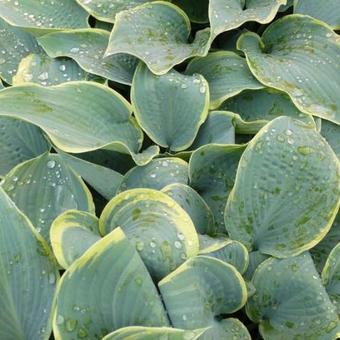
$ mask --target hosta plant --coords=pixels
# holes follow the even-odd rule
[[[340,337],[340,34],[340,0],[163,0],[0,0],[0,340],[76,340],[334,340]]]

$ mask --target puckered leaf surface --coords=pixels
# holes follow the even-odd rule
[[[233,190],[229,196],[225,212],[225,225],[231,238],[240,241],[250,249],[259,250],[263,253],[279,257],[285,257],[298,254],[315,246],[328,232],[334,220],[340,204],[340,165],[336,156],[328,144],[316,130],[297,120],[286,117],[279,117],[268,124],[254,137],[241,157]]]

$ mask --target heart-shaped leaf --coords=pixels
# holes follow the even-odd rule
[[[335,154],[318,132],[299,121],[286,117],[279,117],[268,124],[251,140],[241,158],[234,187],[228,199],[225,214],[225,224],[230,237],[241,242],[251,250],[259,250],[263,253],[278,257],[285,257],[299,254],[317,244],[328,232],[334,220],[340,204],[340,164]]]
[[[75,28],[88,27],[88,15],[86,11],[74,1],[67,0],[49,1],[36,1],[33,3],[29,0],[7,0],[5,1],[0,1],[0,16],[12,25],[27,28],[29,28],[34,31],[45,31],[58,29]]]
[[[260,89],[265,87],[255,79],[250,71],[245,59],[233,52],[227,51],[219,51],[208,54],[208,56],[200,58],[195,58],[187,65],[186,74],[192,74],[199,73],[208,81],[210,93],[210,109],[216,109],[227,99],[234,96],[247,89]]]
[[[320,1],[316,0],[295,0],[294,7],[294,13],[305,14],[313,17],[327,23],[335,29],[340,29],[340,5],[339,1],[335,0],[324,0]]]
[[[247,299],[247,290],[242,277],[234,267],[222,261],[215,258],[204,256],[197,256],[188,260],[173,272],[163,279],[158,285],[172,324],[176,327],[186,329],[193,329],[218,325],[215,318],[223,314],[229,314],[241,308],[245,303]]]
[[[210,30],[206,29],[196,33],[195,40],[191,43],[187,42],[191,30],[189,18],[181,9],[170,3],[163,1],[156,1],[137,6],[136,8],[121,12],[116,15],[114,27],[112,31],[108,47],[105,56],[109,56],[119,53],[126,53],[135,56],[143,61],[153,73],[158,75],[165,74],[176,65],[193,56],[202,56],[207,54],[210,43]]]
[[[91,194],[79,176],[73,172],[59,155],[46,153],[41,156],[18,165],[6,175],[5,180],[2,185],[3,188],[15,203],[30,219],[38,231],[43,235],[45,239],[49,239],[49,231],[51,223],[58,215],[66,210],[73,209],[94,212],[94,207]]]
[[[337,80],[337,70],[339,66],[338,56],[340,52],[339,36],[326,25],[308,16],[298,15],[288,15],[276,21],[266,29],[261,38],[256,34],[251,32],[243,34],[238,41],[238,48],[245,53],[251,71],[260,82],[266,85],[288,93],[295,105],[302,111],[340,124],[340,100],[338,94],[340,90],[340,84]]]
[[[154,142],[163,147],[166,147],[173,151],[180,151],[189,147],[193,142],[198,132],[199,128],[205,120],[208,114],[209,98],[209,91],[208,84],[202,76],[189,76],[183,75],[174,70],[162,76],[157,76],[150,72],[146,66],[141,63],[137,68],[133,81],[131,93],[131,97],[135,116],[140,125],[143,129]]]
[[[247,313],[251,320],[260,324],[259,330],[264,340],[277,339],[335,339],[339,326],[338,317],[323,286],[309,254],[306,253],[299,256],[281,260],[272,258],[265,261],[259,266],[254,275],[252,282],[256,289],[255,294],[249,298],[247,305]]]
[[[150,326],[168,326],[168,320],[160,298],[149,274],[135,249],[130,243],[120,228],[118,228],[95,244],[82,256],[72,264],[64,274],[60,282],[53,323],[53,329],[56,337],[65,340],[71,340],[77,338],[99,339],[114,330],[131,325]]]
[[[46,243],[34,228],[26,216],[18,209],[0,187],[0,308],[1,312],[0,323],[0,339],[31,339],[44,340],[49,338],[51,330],[51,319],[50,315],[55,289],[59,276],[54,260]]]
[[[110,33],[104,30],[98,29],[79,29],[50,33],[38,38],[39,43],[44,49],[49,56],[54,58],[62,56],[72,58],[79,64],[81,68],[90,73],[98,75],[119,83],[130,85],[138,60],[137,58],[126,54],[117,54],[110,57],[104,58],[104,53],[109,41]]]
[[[50,234],[51,245],[55,256],[59,264],[65,269],[66,269],[88,249],[96,242],[101,239],[99,232],[98,218],[94,215],[87,212],[76,210],[68,210],[58,216],[51,225]]]
[[[162,278],[175,269],[188,258],[194,256],[198,253],[199,243],[197,234],[194,226],[189,216],[172,198],[161,192],[149,189],[132,189],[124,192],[114,197],[107,205],[104,209],[100,217],[99,224],[100,233],[104,235],[110,232],[117,227],[121,227],[131,241],[135,246],[149,271],[152,277],[158,280]]]
[[[188,184],[188,163],[187,163],[179,158],[172,157],[174,158],[161,158],[150,161],[147,165],[134,167],[126,173],[117,191],[120,192],[130,189],[137,188],[148,188],[157,190],[161,190],[166,186],[173,183],[177,183]]]
[[[196,191],[187,185],[180,183],[174,183],[166,186],[161,190],[177,202],[189,215],[195,226],[197,233],[203,234],[207,234],[211,233],[214,229],[214,221],[212,213],[209,207],[206,203]]]

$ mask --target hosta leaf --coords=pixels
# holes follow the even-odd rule
[[[191,43],[187,42],[191,30],[189,18],[182,10],[173,4],[162,1],[149,2],[128,11],[124,11],[117,14],[114,26],[106,52],[106,56],[113,55],[119,53],[126,53],[135,56],[143,61],[153,73],[160,75],[166,73],[174,66],[193,56],[201,56],[206,54],[209,47],[210,30],[206,29],[196,33],[195,40]]]
[[[110,232],[117,227],[121,227],[131,241],[135,246],[149,271],[152,277],[158,280],[162,278],[175,269],[188,258],[197,254],[199,245],[195,228],[189,216],[172,198],[161,192],[150,189],[133,189],[122,193],[114,197],[104,209],[100,217],[99,224],[100,233],[104,235]]]
[[[260,251],[254,251],[249,253],[249,262],[248,267],[246,271],[243,275],[244,278],[248,280],[251,280],[253,276],[255,271],[261,263],[267,259],[268,259],[269,256],[261,253]]]
[[[271,22],[275,17],[281,5],[285,5],[287,1],[285,0],[246,0],[248,1],[240,0],[210,0],[209,7],[209,15],[212,33],[214,37],[223,32],[237,28],[249,21],[255,21],[264,24]]]
[[[152,326],[168,326],[167,317],[160,298],[151,278],[137,252],[125,236],[121,229],[118,228],[95,244],[82,256],[72,264],[63,276],[60,283],[53,323],[53,328],[56,338],[65,340],[79,338],[99,339],[114,330],[131,325]]]
[[[241,308],[245,303],[247,299],[247,292],[245,284],[241,276],[234,267],[220,260],[211,257],[203,256],[197,256],[188,260],[173,272],[163,279],[158,285],[172,324],[176,327],[186,329],[194,329],[216,325],[217,321],[214,319],[222,314],[229,314]]]
[[[179,183],[188,184],[188,164],[183,160],[173,157],[175,158],[166,158],[154,159],[144,166],[138,166],[133,168],[125,174],[118,191],[119,192],[135,188],[147,188],[159,190],[172,183]]]
[[[319,272],[321,272],[329,255],[331,251],[338,243],[340,239],[340,215],[338,211],[337,216],[330,230],[324,238],[314,247],[310,251],[311,254],[314,261],[315,265]]]
[[[246,60],[233,52],[227,51],[217,51],[219,52],[214,52],[205,57],[193,59],[189,64],[186,70],[186,74],[192,74],[199,73],[208,81],[210,92],[210,109],[218,108],[225,100],[238,94],[244,90],[249,89],[260,89],[264,86],[256,80],[251,73],[248,67]]]
[[[172,3],[173,3],[179,7],[184,10],[184,11],[188,16],[192,22],[197,23],[205,23],[209,22],[208,11],[209,4],[209,0],[196,0],[194,4],[194,6],[192,0],[173,0]]]
[[[209,144],[198,149],[192,154],[189,165],[189,169],[190,185],[201,195],[213,212],[215,221],[215,233],[226,233],[223,216],[226,202],[230,192],[233,186],[237,168],[240,157],[244,149],[244,146],[238,145],[227,145]]]
[[[77,209],[92,212],[94,211],[94,207],[91,194],[83,182],[67,165],[59,155],[45,153],[41,156],[18,165],[6,175],[5,180],[2,186],[15,203],[30,219],[38,231],[47,239],[49,239],[49,231],[52,221],[61,213],[66,210],[73,209]]]
[[[278,257],[285,257],[299,254],[317,244],[329,231],[338,210],[340,202],[340,191],[339,162],[335,154],[318,132],[299,121],[286,117],[279,117],[267,125],[251,140],[241,158],[234,187],[228,199],[225,214],[225,225],[231,238],[240,241],[250,249],[259,250],[263,253]]]
[[[321,130],[321,135],[325,138],[339,158],[340,160],[340,126],[325,120],[322,121]]]
[[[325,22],[331,26],[335,29],[340,29],[340,5],[339,1],[335,0],[324,0],[320,1],[316,0],[295,0],[294,9],[294,13],[304,14],[308,15]]]
[[[93,244],[101,238],[99,234],[98,218],[90,213],[77,210],[68,210],[58,216],[53,222],[51,226],[50,233],[51,245],[55,256],[59,264],[66,269],[88,249]]]
[[[125,0],[121,1],[113,0],[76,0],[86,11],[96,18],[103,21],[107,22],[114,23],[116,14],[124,10],[130,9],[144,3],[149,2],[149,0]]]
[[[21,162],[31,159],[49,150],[50,147],[41,130],[37,127],[23,121],[8,117],[0,117],[0,175],[6,175],[8,171]]]
[[[335,76],[339,67],[338,56],[340,52],[339,36],[326,25],[310,17],[301,15],[288,15],[276,21],[266,29],[261,38],[253,32],[245,33],[238,39],[238,48],[243,51],[246,55],[249,66],[256,78],[266,85],[288,93],[296,106],[302,111],[340,124],[340,100],[338,94],[340,90],[340,84]]]
[[[88,13],[73,0],[48,0],[44,1],[34,0],[33,2],[29,0],[0,0],[0,16],[12,25],[42,31],[47,30],[73,28],[88,27]]]
[[[168,185],[164,187],[162,191],[176,201],[189,215],[195,226],[197,233],[204,234],[209,234],[214,228],[214,221],[212,213],[210,209],[206,203],[196,191],[187,185],[180,183],[174,183]]]
[[[18,67],[18,70],[16,74],[13,78],[13,85],[17,85],[28,82],[34,82],[46,86],[57,85],[66,82],[86,79],[87,75],[74,61],[64,58],[53,59],[43,54],[30,54],[22,59]]]
[[[204,339],[204,334],[207,332],[206,329],[190,330],[186,330],[164,327],[149,327],[133,326],[122,328],[104,337],[102,340],[157,340],[161,339],[174,340],[200,340]]]
[[[109,200],[114,196],[124,177],[119,173],[113,170],[84,160],[73,156],[66,153],[60,152],[61,156],[70,167],[77,173],[92,187],[105,198]]]
[[[12,84],[12,78],[17,72],[20,61],[26,56],[31,53],[40,53],[41,49],[38,45],[35,38],[31,34],[24,31],[18,28],[10,26],[10,25],[0,18],[0,76],[3,80],[9,84]],[[5,1],[0,1],[0,8],[1,8],[1,4]]]
[[[340,243],[338,243],[333,249],[330,253],[322,272],[321,277],[322,277],[322,281],[325,286],[327,292],[332,302],[337,308],[337,313],[340,314]]]
[[[0,311],[0,338],[8,340],[27,339],[48,339],[51,331],[50,314],[55,288],[59,275],[49,249],[42,237],[37,233],[28,219],[13,203],[0,187]]]
[[[239,114],[244,121],[248,123],[247,133],[251,133],[256,134],[260,128],[261,128],[270,121],[280,116],[289,116],[303,121],[312,126],[315,124],[313,118],[308,114],[303,113],[297,109],[288,96],[284,93],[267,88],[259,90],[247,90],[234,97],[227,100],[220,106],[220,110],[232,111]],[[242,133],[243,131],[237,128],[237,133]]]
[[[71,82],[55,86],[43,87],[33,84],[11,87],[0,91],[0,115],[10,116],[22,119],[38,126],[47,133],[53,143],[60,149],[67,152],[79,153],[94,150],[105,147],[128,153],[138,152],[142,141],[142,133],[131,116],[131,108],[128,102],[116,92],[103,85],[91,82]],[[96,105],[100,101],[100,106]]]
[[[255,294],[248,300],[247,307],[247,315],[255,322],[260,323],[260,333],[265,340],[280,339],[335,339],[336,328],[339,329],[338,318],[335,312],[335,308],[331,303],[327,294],[316,271],[312,260],[308,253],[299,256],[281,260],[272,258],[267,260],[261,264],[255,273],[252,281],[256,289]]]
[[[125,54],[117,54],[104,59],[104,53],[109,41],[110,33],[104,30],[98,29],[80,29],[49,33],[37,39],[49,56],[54,58],[62,56],[72,58],[87,72],[98,75],[119,83],[130,85],[137,63],[138,59],[132,56]]]
[[[141,63],[137,68],[133,81],[131,93],[131,97],[135,116],[140,125],[152,140],[160,146],[169,148],[173,151],[180,151],[189,147],[194,140],[198,132],[200,125],[202,125],[208,115],[209,97],[209,91],[208,84],[202,76],[189,76],[183,75],[174,70],[162,76],[157,76],[150,72],[146,66]]]
[[[224,237],[217,237],[213,238],[207,235],[199,235],[200,245],[200,249],[199,254],[216,258],[221,260],[232,265],[242,274],[246,271],[249,261],[248,251],[240,242],[236,241],[230,240]]]
[[[207,144],[235,144],[235,129],[233,123],[233,117],[222,112],[216,111],[211,111],[203,125],[201,126],[195,139],[192,145],[191,144],[190,150],[195,150],[200,147]]]

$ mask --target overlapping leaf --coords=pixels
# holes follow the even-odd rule
[[[128,11],[124,11],[117,14],[107,50],[105,55],[108,56],[120,53],[126,53],[137,57],[143,61],[153,73],[159,75],[167,73],[174,66],[193,56],[202,56],[207,54],[210,43],[210,30],[206,29],[196,33],[195,40],[191,43],[188,42],[191,28],[189,19],[185,13],[179,8],[173,4],[162,1],[156,1],[144,4]]]
[[[142,163],[149,160],[150,155],[158,152],[157,147],[152,147],[145,151],[145,154],[136,155],[140,149],[143,136],[142,132],[131,116],[131,106],[121,95],[105,86],[91,82],[69,82],[57,86],[45,87],[31,84],[7,88],[0,92],[0,115],[9,116],[22,119],[38,126],[47,133],[53,143],[60,149],[67,152],[79,153],[104,148],[131,154],[137,162]],[[102,104],[98,108],[97,100]]]
[[[114,197],[103,210],[99,222],[100,233],[104,235],[110,232],[116,228],[121,227],[131,241],[136,247],[140,255],[153,278],[157,280],[161,279],[175,269],[187,259],[198,254],[199,243],[195,228],[189,216],[172,198],[161,192],[149,189],[133,189],[122,193]]]
[[[138,166],[133,168],[126,173],[117,191],[120,192],[130,189],[137,188],[147,188],[159,190],[172,183],[177,183],[188,184],[188,164],[179,158],[172,157],[174,158],[166,158],[154,159],[144,166]]]
[[[50,230],[50,235],[51,245],[55,256],[59,264],[66,269],[88,249],[96,242],[101,239],[99,232],[98,218],[95,216],[87,212],[76,210],[68,210],[61,214],[54,220]]]
[[[88,13],[74,1],[66,0],[57,0],[35,1],[33,2],[29,0],[0,0],[0,16],[12,25],[21,27],[28,28],[34,31],[42,31],[59,29],[88,27]]]
[[[313,129],[299,121],[286,117],[281,117],[274,120],[263,128],[252,140],[243,154],[239,165],[234,188],[229,196],[225,212],[225,224],[228,232],[232,239],[239,240],[250,249],[259,250],[263,253],[279,257],[285,257],[295,255],[313,247],[327,234],[334,220],[340,204],[340,194],[339,162],[336,156],[325,140]]]
[[[193,59],[189,64],[186,70],[187,74],[199,73],[205,77],[209,84],[210,94],[210,109],[216,109],[227,99],[236,95],[246,89],[260,89],[264,86],[256,80],[252,75],[249,69],[245,59],[233,52],[225,51],[211,53],[205,57]]]
[[[0,77],[9,84],[12,84],[12,77],[16,74],[19,65],[22,59],[31,53],[40,53],[41,49],[38,45],[35,39],[31,34],[21,30],[19,28],[13,27],[8,24],[0,18]]]
[[[117,54],[110,57],[104,58],[104,53],[109,41],[109,32],[99,29],[80,29],[76,30],[69,30],[47,34],[37,39],[49,56],[54,58],[63,56],[72,58],[79,64],[81,68],[90,73],[98,75],[119,83],[130,85],[137,63],[137,59],[132,56],[124,54]]]
[[[340,29],[340,5],[339,1],[335,0],[324,0],[320,1],[316,0],[295,0],[294,9],[294,13],[303,14],[309,15],[326,23],[333,27],[335,29]]]
[[[221,33],[227,31],[237,28],[246,22],[251,21],[255,21],[264,24],[271,22],[273,20],[281,5],[285,5],[288,0],[211,0],[209,3],[209,15],[211,28],[213,37],[215,37]]]
[[[85,80],[87,77],[87,73],[82,70],[74,61],[65,58],[55,59],[50,58],[42,53],[40,54],[30,54],[21,60],[16,74],[13,78],[13,85],[18,85],[29,82],[37,83],[44,86],[58,85],[65,82],[81,80]]]
[[[2,185],[3,188],[17,205],[30,219],[38,231],[47,239],[49,239],[49,231],[52,221],[60,214],[66,210],[73,209],[77,209],[85,211],[94,212],[94,207],[91,194],[79,176],[74,173],[67,165],[59,155],[45,153],[41,156],[20,164],[7,174]]]
[[[54,260],[46,243],[34,228],[26,216],[18,209],[0,187],[0,246],[1,250],[0,257],[0,308],[1,312],[0,323],[0,339],[48,339],[51,331],[51,320],[50,316],[55,289],[59,276]]]
[[[256,271],[252,281],[256,289],[255,294],[249,298],[247,305],[247,315],[255,322],[261,323],[259,329],[262,336],[265,340],[274,339],[312,338],[315,339],[335,339],[337,331],[339,333],[339,323],[335,308],[332,304],[321,282],[320,278],[308,253],[299,256],[281,260],[272,258],[265,261]]]
[[[140,125],[152,140],[162,147],[166,147],[173,151],[180,151],[185,149],[192,144],[196,136],[200,126],[205,120],[208,114],[209,98],[209,91],[208,84],[202,76],[186,76],[179,73],[174,70],[162,76],[157,76],[151,73],[145,65],[140,64],[136,71],[133,81],[131,96],[135,116]]]
[[[9,117],[0,117],[0,175],[5,175],[15,166],[22,162],[33,158],[49,150],[50,146],[48,142],[44,137],[41,129],[33,125],[17,119]]]
[[[168,320],[160,298],[149,274],[135,249],[130,243],[120,228],[118,228],[95,244],[81,257],[73,263],[63,276],[60,282],[53,323],[54,336],[65,340],[77,338],[100,338],[117,329],[131,325],[142,326],[168,326]]]
[[[338,94],[340,90],[340,84],[338,80],[336,71],[339,67],[339,60],[338,56],[340,52],[339,36],[335,33],[325,24],[308,16],[298,15],[288,15],[276,21],[266,29],[261,38],[256,34],[251,32],[243,34],[238,41],[238,48],[243,51],[246,55],[249,66],[252,72],[259,81],[266,85],[288,93],[294,103],[301,111],[318,116],[336,123],[340,125],[340,100]]]

